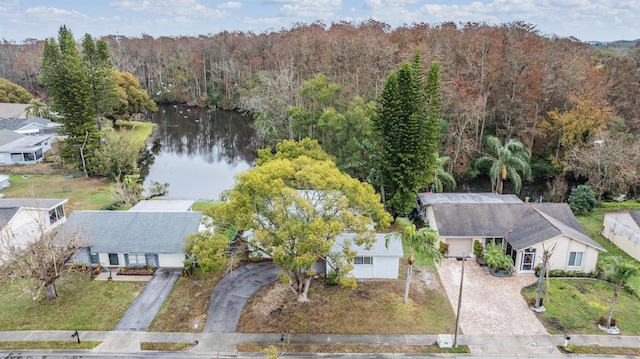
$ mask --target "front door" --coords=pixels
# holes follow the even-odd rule
[[[117,253],[109,253],[109,262],[111,266],[118,266],[119,264],[118,256]]]
[[[523,252],[522,262],[521,267],[521,271],[533,271],[534,269],[535,255],[536,250],[534,249],[525,249]]]

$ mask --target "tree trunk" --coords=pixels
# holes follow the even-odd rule
[[[405,287],[404,303],[408,303],[409,291],[412,274],[412,265],[409,265],[407,268],[406,280]]]
[[[540,307],[540,303],[543,287],[543,281],[546,271],[546,264],[543,260],[543,262],[540,269],[538,280],[537,291],[536,295],[535,308],[539,308]]]
[[[46,286],[47,298],[48,300],[52,300],[57,298],[57,293],[55,285],[55,282],[53,282],[47,285]]]
[[[608,319],[607,322],[607,328],[611,328],[611,324],[613,316],[614,309],[617,301],[617,298],[622,287],[621,285],[616,285],[615,289],[614,290],[614,295],[612,301]]]
[[[303,280],[303,285],[302,290],[298,295],[298,302],[301,303],[308,302],[309,300],[307,296],[311,280],[311,277],[308,277]]]

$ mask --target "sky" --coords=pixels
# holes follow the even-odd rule
[[[439,24],[452,21],[456,23],[483,22],[494,25],[518,21],[534,24],[541,34],[565,37],[573,36],[583,41],[635,40],[640,38],[640,0],[235,0],[231,1],[197,0],[0,0],[0,38],[19,43],[28,38],[41,39],[56,37],[60,25],[66,25],[78,40],[87,32],[95,38],[106,35],[119,35],[131,37],[152,36],[194,36],[238,31],[258,33],[288,29],[297,24],[310,24],[317,21],[327,24],[344,21],[356,24],[371,19],[386,23],[393,28],[418,23]]]

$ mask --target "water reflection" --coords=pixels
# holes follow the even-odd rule
[[[175,199],[218,200],[221,192],[232,187],[235,175],[250,168],[255,161],[256,149],[253,143],[255,133],[250,124],[251,118],[233,111],[218,111],[180,106],[160,106],[159,111],[151,115],[150,120],[158,124],[148,150],[155,155],[143,186],[148,189],[151,180],[170,184],[168,197]]]

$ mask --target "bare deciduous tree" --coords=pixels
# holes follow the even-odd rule
[[[80,236],[76,233],[64,237],[55,235],[57,231],[48,231],[34,218],[36,230],[30,231],[27,237],[19,237],[15,231],[7,231],[0,240],[0,279],[7,279],[12,280],[23,279],[22,295],[30,295],[34,301],[40,298],[41,293],[45,289],[47,299],[51,300],[57,298],[57,293],[55,283],[65,270],[65,266],[79,249],[84,246]]]

